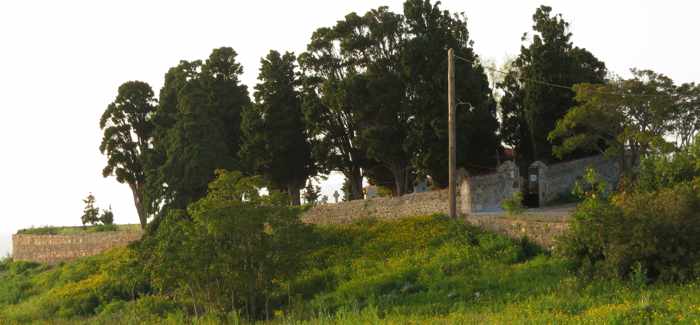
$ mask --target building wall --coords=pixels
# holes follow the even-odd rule
[[[14,260],[30,261],[48,264],[55,264],[64,261],[73,260],[80,257],[90,256],[98,254],[112,248],[125,246],[129,243],[140,239],[142,235],[142,231],[115,231],[113,232],[100,232],[70,235],[40,235],[18,234],[13,235],[13,251],[12,256]]]

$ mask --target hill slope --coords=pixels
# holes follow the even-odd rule
[[[541,252],[531,245],[475,229],[440,216],[410,218],[392,222],[366,221],[349,225],[316,227],[312,253],[307,256],[305,271],[288,284],[288,291],[279,293],[272,303],[275,318],[270,323],[346,324],[373,323],[401,324],[408,323],[550,323],[669,322],[681,320],[700,320],[700,290],[697,283],[648,287],[604,281],[583,281],[568,273],[564,261]],[[139,273],[138,261],[132,248],[124,248],[66,264],[50,267],[27,263],[5,261],[0,264],[0,322],[101,323],[180,323],[192,321],[205,324],[221,322],[220,316],[204,315],[197,317],[187,303],[159,295],[151,289],[145,276]],[[236,315],[228,315],[228,322],[236,322]]]

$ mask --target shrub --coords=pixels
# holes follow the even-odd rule
[[[112,224],[98,224],[91,228],[94,232],[100,232],[117,231],[118,229],[118,227],[116,225]]]
[[[113,225],[114,221],[114,215],[112,211],[111,206],[110,207],[108,210],[103,211],[99,219],[102,223],[104,225]]]
[[[640,164],[636,186],[636,191],[649,192],[658,190],[662,188],[667,188],[700,176],[700,170],[697,165],[698,157],[691,151],[681,151],[670,155],[654,155],[643,158]]]
[[[216,314],[224,314],[233,310],[245,310],[248,317],[253,318],[269,314],[269,304],[274,292],[283,290],[282,283],[292,277],[302,266],[300,261],[305,249],[305,238],[308,228],[298,218],[299,209],[289,207],[287,197],[276,191],[270,191],[268,196],[261,196],[259,190],[266,185],[260,177],[243,177],[240,172],[216,171],[217,177],[210,185],[207,196],[190,205],[186,211],[171,210],[151,237],[147,238],[142,250],[152,282],[156,288],[175,296],[183,302],[188,299],[196,313],[203,309]]]
[[[561,253],[573,261],[573,266],[580,272],[586,275],[602,275],[624,279],[634,278],[638,280],[643,276],[649,280],[676,281],[688,280],[700,275],[700,204],[700,198],[696,191],[700,186],[700,181],[696,180],[649,192],[630,192],[617,194],[609,198],[603,195],[596,195],[596,191],[589,192],[584,202],[576,208],[568,234],[561,239]]]
[[[522,213],[526,210],[523,205],[523,194],[518,191],[513,194],[511,198],[504,199],[501,204],[501,207],[510,215],[517,215]]]

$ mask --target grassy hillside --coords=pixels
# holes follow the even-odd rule
[[[306,257],[306,269],[271,303],[275,306],[272,324],[348,324],[371,323],[377,324],[534,323],[638,323],[647,321],[663,323],[700,321],[700,282],[677,285],[639,285],[597,280],[581,280],[568,272],[564,261],[541,252],[526,242],[514,241],[498,235],[483,232],[440,216],[408,218],[392,222],[367,221],[350,225],[319,227],[315,229],[313,252]],[[145,277],[139,274],[138,261],[130,248],[121,248],[102,255],[52,267],[6,260],[0,263],[0,323],[42,322],[47,323],[187,323],[214,324],[223,321],[236,324],[237,315],[228,315],[226,320],[210,314],[196,316],[187,303],[175,301],[152,290]]]

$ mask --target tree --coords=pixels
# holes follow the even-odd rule
[[[99,222],[99,208],[95,207],[95,199],[94,194],[90,193],[83,201],[85,204],[84,210],[81,219],[83,226],[87,224],[93,225]]]
[[[340,170],[350,182],[350,199],[362,199],[362,169],[367,163],[366,152],[360,148],[357,137],[361,127],[358,116],[359,107],[368,96],[361,92],[365,89],[356,85],[362,81],[349,57],[341,55],[340,41],[336,28],[320,28],[314,32],[306,53],[300,55],[299,60],[303,75],[303,107],[305,119],[313,142],[312,154],[322,171]]]
[[[682,149],[691,146],[700,128],[700,84],[690,83],[685,83],[677,87],[675,94],[676,104],[677,110],[675,114],[674,129],[677,139],[678,146]]]
[[[99,221],[103,223],[101,224],[108,225],[113,225],[114,223],[114,215],[110,204],[108,210],[103,210],[101,216],[100,214]]]
[[[462,14],[454,15],[439,8],[439,2],[434,4],[426,0],[409,0],[404,3],[404,12],[406,27],[406,43],[403,56],[403,69],[406,80],[406,96],[411,114],[410,143],[409,147],[415,148],[413,164],[419,174],[429,174],[438,186],[446,186],[448,182],[448,152],[447,148],[448,136],[446,112],[447,106],[447,50],[452,47],[458,57],[468,60],[457,59],[455,66],[455,86],[458,108],[456,116],[457,138],[457,166],[472,172],[483,172],[495,167],[497,151],[501,150],[497,135],[496,109],[487,77],[474,52],[466,24],[466,17]]]
[[[294,205],[300,205],[300,191],[306,180],[315,170],[311,155],[311,146],[308,139],[301,109],[301,96],[298,90],[299,83],[295,67],[296,58],[293,53],[287,52],[283,55],[276,51],[272,51],[262,60],[258,78],[260,82],[255,88],[255,104],[247,106],[243,114],[242,132],[245,139],[240,152],[241,159],[247,163],[254,174],[264,175],[276,189],[284,189]]]
[[[152,116],[155,110],[156,102],[152,89],[148,84],[140,81],[129,81],[119,87],[116,99],[107,107],[100,120],[100,128],[104,131],[99,150],[108,157],[107,165],[103,170],[103,177],[114,175],[118,182],[128,184],[131,190],[136,209],[142,228],[146,227],[151,210],[147,204],[145,165],[154,126],[152,120]]]
[[[179,65],[169,70],[165,77],[165,83],[160,93],[160,104],[153,118],[156,126],[153,139],[154,153],[149,160],[148,183],[151,204],[161,207],[184,209],[188,204],[206,195],[207,184],[214,178],[214,170],[221,168],[233,169],[239,166],[238,153],[240,146],[240,114],[243,107],[249,104],[247,88],[238,80],[243,68],[235,61],[237,53],[230,48],[214,49],[205,63],[181,61]]]
[[[552,15],[552,7],[540,6],[533,16],[533,33],[530,45],[521,47],[520,54],[513,63],[513,69],[500,85],[505,94],[502,103],[504,126],[501,134],[508,143],[516,146],[516,152],[521,156],[524,163],[528,164],[535,160],[552,160],[552,145],[547,138],[550,131],[554,129],[556,121],[565,115],[568,109],[575,105],[573,98],[574,94],[568,87],[578,83],[604,83],[607,71],[603,62],[599,61],[587,50],[573,46],[571,39],[572,34],[568,31],[569,25],[560,14]],[[526,33],[522,41],[528,38]]]
[[[442,185],[447,184],[447,124],[445,116],[447,87],[444,79],[447,68],[447,48],[454,48],[459,56],[471,62],[458,65],[457,92],[459,99],[465,101],[457,117],[459,144],[458,165],[472,171],[482,171],[495,167],[497,151],[501,149],[496,135],[497,127],[495,105],[487,79],[473,52],[463,16],[450,14],[427,1],[411,0],[404,4],[404,15],[392,13],[382,6],[361,16],[351,13],[331,28],[320,28],[314,34],[306,52],[300,56],[305,78],[305,111],[315,142],[314,151],[316,159],[328,170],[341,170],[348,181],[349,199],[362,198],[362,176],[372,177],[384,185],[387,172],[393,179],[394,193],[398,195],[408,192],[416,174],[429,174]]]
[[[385,6],[370,11],[361,17],[353,14],[346,16],[346,20],[339,23],[338,29],[349,32],[344,41],[343,52],[355,61],[358,70],[362,72],[355,86],[364,87],[356,92],[365,94],[365,102],[358,106],[357,116],[362,125],[357,138],[358,144],[366,153],[368,160],[364,168],[365,177],[382,178],[387,170],[393,184],[388,184],[397,196],[408,192],[414,176],[414,169],[411,162],[414,150],[408,138],[413,116],[406,95],[406,82],[403,74],[402,59],[405,42],[405,28],[403,16],[388,11]]]
[[[620,160],[623,171],[630,171],[632,167],[638,165],[640,158],[650,153],[668,152],[674,147],[664,139],[674,130],[673,120],[676,109],[673,93],[675,88],[671,79],[663,75],[647,70],[632,70],[633,78],[626,80],[618,80],[605,84],[579,84],[575,86],[577,106],[573,108],[559,121],[549,137],[552,141],[559,140],[562,144],[554,146],[554,153],[560,158],[576,150],[600,152]]]

